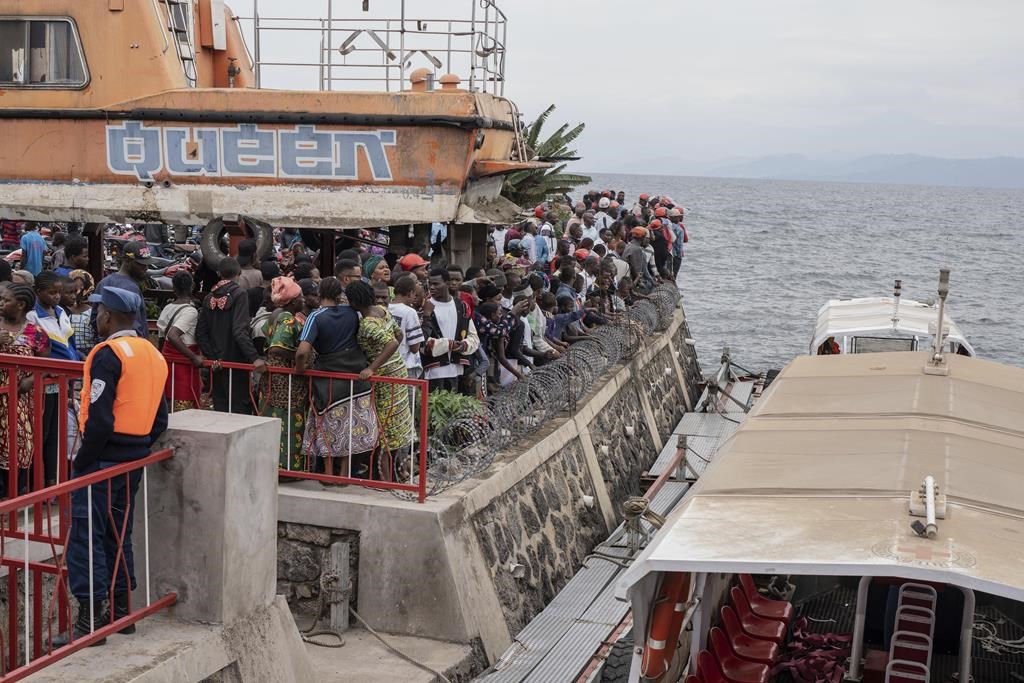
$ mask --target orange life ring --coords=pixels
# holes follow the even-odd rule
[[[641,676],[645,679],[657,680],[667,672],[674,654],[685,614],[690,585],[690,573],[671,572],[666,573],[662,581],[658,598],[655,603],[647,629],[648,634],[643,653],[641,668]]]

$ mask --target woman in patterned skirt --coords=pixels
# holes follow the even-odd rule
[[[358,344],[359,315],[344,302],[344,292],[338,278],[328,277],[320,282],[320,307],[309,315],[303,328],[295,358],[295,373],[302,374],[308,368],[329,373],[344,373],[353,377],[348,379],[317,376],[309,379],[310,407],[302,448],[316,471],[365,479],[371,477],[370,458],[379,441],[379,430],[370,383],[358,378],[358,374],[369,364]]]
[[[360,347],[370,361],[370,365],[360,373],[360,379],[368,379],[374,375],[386,377],[407,378],[409,373],[399,352],[399,329],[397,323],[385,307],[377,305],[373,288],[364,282],[354,282],[345,289],[350,306],[362,316],[357,337]],[[384,383],[374,383],[375,404],[383,435],[380,452],[381,476],[387,479],[407,476],[408,447],[412,441],[413,422],[408,388],[404,385]],[[390,465],[392,461],[401,465],[394,467]]]
[[[267,387],[262,397],[259,414],[266,417],[276,417],[282,420],[282,431],[280,439],[279,462],[280,469],[306,471],[307,466],[302,447],[308,404],[308,394],[306,382],[301,380],[296,381],[292,375],[270,372]],[[275,309],[270,315],[264,327],[267,352],[267,366],[293,369],[295,356],[305,319],[303,291],[291,277],[277,277],[271,283],[271,298]]]
[[[23,284],[6,284],[0,288],[0,353],[21,356],[48,356],[50,349],[49,337],[44,331],[27,321],[27,313],[34,308],[36,299],[33,287]],[[11,455],[9,439],[11,426],[16,430],[16,450],[14,457],[19,470],[19,489],[27,485],[27,470],[32,464],[34,427],[31,411],[33,376],[28,373],[20,373],[18,379],[18,398],[15,414],[11,416],[7,394],[0,395],[0,486],[0,496],[8,497]],[[0,369],[0,388],[12,381],[7,369]]]

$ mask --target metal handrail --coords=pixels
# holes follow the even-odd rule
[[[332,90],[336,82],[381,82],[389,92],[396,82],[400,91],[408,89],[405,77],[409,58],[421,52],[434,60],[433,53],[444,54],[446,71],[462,76],[471,90],[478,88],[501,97],[504,93],[507,34],[507,17],[492,0],[473,0],[471,19],[433,18],[408,18],[405,0],[401,1],[401,16],[397,18],[335,18],[332,0],[328,0],[326,17],[266,16],[259,13],[259,0],[252,0],[252,15],[235,16],[239,26],[252,29],[253,53],[250,57],[253,61],[257,87],[262,87],[264,75],[261,67],[294,67],[319,69],[320,90]],[[280,33],[285,32],[320,33],[319,60],[264,60],[264,33]],[[350,54],[382,54],[382,62],[351,64],[343,60]],[[337,67],[352,69],[376,69],[385,73],[374,77],[363,75],[335,75]],[[348,43],[361,31],[369,32],[377,47],[356,47]],[[407,43],[407,34],[429,40],[447,37],[446,44],[431,44],[421,47]],[[339,64],[334,53],[341,48],[334,38],[336,33],[348,34],[341,42],[343,62]],[[469,74],[459,74],[452,58],[467,66]],[[430,29],[429,24],[446,26],[447,30]],[[452,44],[456,40],[469,43],[462,47]],[[391,72],[398,68],[398,79]],[[478,5],[484,11],[478,17]]]

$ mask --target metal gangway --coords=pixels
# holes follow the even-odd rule
[[[287,87],[291,89],[407,91],[411,71],[426,67],[433,75],[455,74],[469,90],[504,96],[507,32],[507,19],[494,0],[439,0],[415,3],[405,0],[362,0],[363,16],[344,17],[339,13],[352,10],[353,0],[304,0],[300,3],[289,3],[278,0],[236,0],[230,4],[239,12],[237,20],[251,52],[258,87]],[[469,11],[457,16],[444,16],[449,9],[469,3]],[[309,17],[311,6],[320,8],[319,16]]]

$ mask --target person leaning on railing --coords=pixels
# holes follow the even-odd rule
[[[82,443],[73,461],[73,478],[147,457],[155,440],[167,428],[168,412],[163,393],[168,371],[163,357],[147,339],[140,338],[134,329],[135,317],[142,300],[136,293],[108,285],[101,294],[90,297],[90,302],[97,304],[96,329],[105,340],[96,346],[85,360],[79,422]],[[75,640],[129,614],[129,591],[136,589],[132,540],[134,501],[141,475],[139,470],[71,492],[72,524],[65,554],[70,590],[78,602],[78,614],[70,633]],[[71,642],[67,632],[52,639],[53,649]],[[134,633],[135,627],[130,624],[119,632]],[[108,601],[113,583],[113,605]]]

